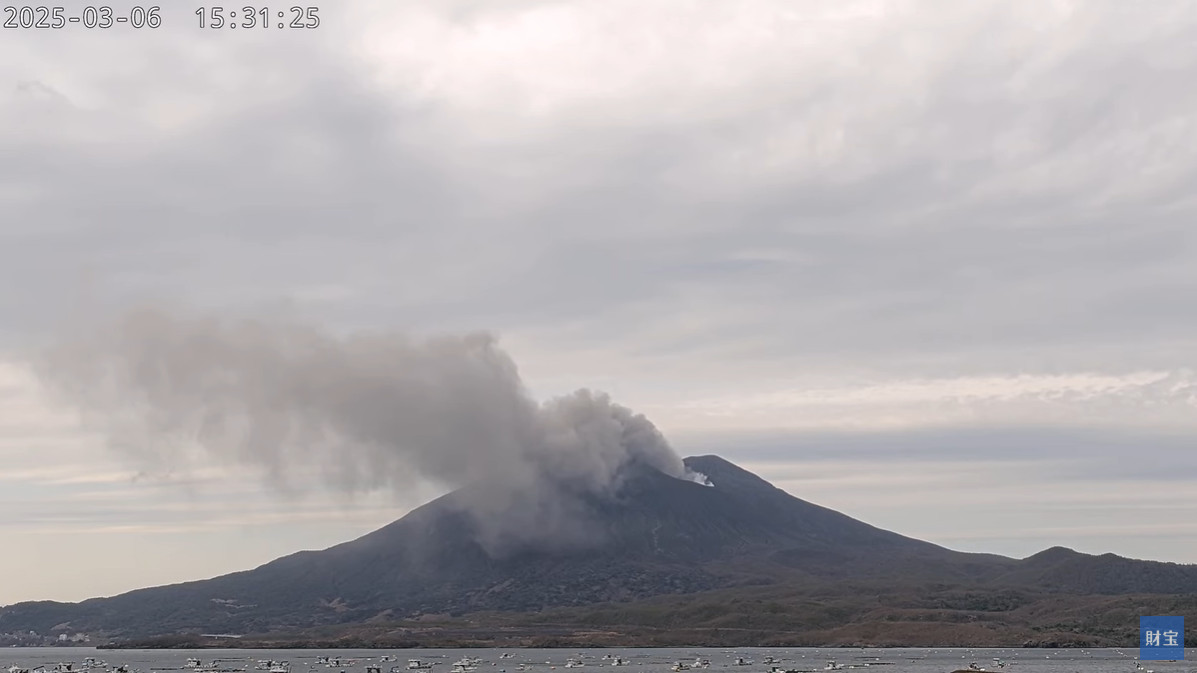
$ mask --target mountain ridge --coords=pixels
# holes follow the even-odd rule
[[[933,594],[951,586],[1006,599],[968,599],[977,604],[1006,605],[1011,591],[1101,595],[1197,593],[1197,566],[1128,559],[1110,554],[1094,556],[1055,546],[1021,560],[996,555],[960,552],[882,529],[796,497],[720,457],[711,455],[685,458],[686,467],[709,477],[710,486],[648,470],[630,473],[611,495],[586,499],[578,527],[589,535],[559,548],[514,548],[504,555],[492,555],[478,540],[479,520],[463,506],[466,491],[449,493],[368,534],[323,550],[295,552],[252,569],[208,579],[142,589],[76,603],[28,602],[0,608],[0,633],[74,631],[125,639],[183,633],[267,633],[435,617],[457,618],[476,613],[534,614],[599,605],[631,605],[676,596],[753,594],[761,586],[816,594],[862,587],[857,594],[891,586],[916,587]]]

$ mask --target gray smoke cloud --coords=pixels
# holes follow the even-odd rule
[[[278,320],[231,319],[208,315],[184,315],[155,308],[132,311],[101,327],[84,330],[43,353],[37,370],[49,387],[82,412],[85,422],[106,432],[113,445],[154,469],[184,469],[196,453],[258,468],[283,490],[295,476],[317,470],[326,486],[349,493],[386,489],[401,493],[420,479],[452,487],[468,487],[461,501],[480,522],[481,542],[493,549],[548,537],[566,542],[591,533],[578,525],[575,494],[611,493],[629,463],[645,464],[677,478],[706,481],[701,475],[691,474],[652,422],[598,393],[584,390],[540,404],[529,395],[513,361],[487,332],[416,340],[395,332],[337,336],[311,326]]]

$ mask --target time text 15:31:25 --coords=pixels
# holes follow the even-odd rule
[[[234,9],[217,6],[199,7],[194,13],[198,18],[199,28],[231,30],[236,29],[314,29],[320,26],[319,8],[311,6],[292,6],[284,10],[265,6],[246,6]]]

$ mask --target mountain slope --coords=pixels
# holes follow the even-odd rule
[[[794,497],[715,455],[686,459],[687,466],[710,477],[713,487],[676,479],[650,469],[632,470],[613,497],[586,496],[578,523],[587,540],[557,548],[523,548],[492,557],[478,542],[478,521],[463,510],[464,491],[449,494],[366,536],[325,550],[293,554],[251,570],[202,581],[145,589],[77,604],[27,603],[0,609],[0,633],[27,630],[44,632],[67,623],[70,630],[128,636],[180,632],[267,632],[300,627],[491,610],[528,611],[767,584],[822,586],[834,582],[882,581],[907,584],[946,584],[992,587],[1031,586],[1080,591],[1175,591],[1177,586],[1197,586],[1195,567],[1057,552],[1020,561],[992,555],[962,553],[886,531]]]
[[[1019,585],[1033,585],[1054,590],[1073,593],[1109,595],[1139,593],[1197,594],[1197,565],[1132,559],[1109,553],[1098,555],[1083,554],[1063,547],[1052,547],[1025,559],[1015,568],[999,577],[997,581]]]

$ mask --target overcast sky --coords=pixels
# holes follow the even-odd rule
[[[418,0],[403,2],[324,3],[317,30],[200,29],[191,7],[167,5],[160,29],[5,29],[0,43],[0,540],[0,604],[29,599],[73,600],[244,569],[301,548],[322,548],[372,530],[438,493],[436,487],[347,499],[318,490],[281,497],[245,471],[216,465],[174,476],[148,473],[108,447],[42,390],[28,363],[38,349],[130,304],[153,302],[224,315],[285,314],[337,331],[496,332],[538,398],[591,386],[650,416],[681,454],[719,453],[799,496],[877,525],[958,549],[1025,556],[1049,546],[1197,563],[1197,202],[1197,5],[1187,1],[1019,0],[934,1]]]

